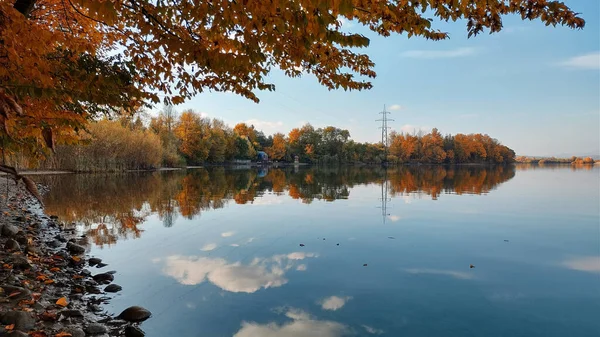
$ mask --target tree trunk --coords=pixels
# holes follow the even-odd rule
[[[32,10],[37,0],[17,0],[14,5],[14,8],[21,13],[26,17],[28,17]]]

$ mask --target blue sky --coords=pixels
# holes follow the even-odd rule
[[[586,27],[580,32],[563,27],[547,27],[539,22],[522,21],[518,16],[505,17],[503,32],[491,35],[485,33],[468,40],[465,22],[441,23],[437,27],[450,33],[450,40],[436,42],[402,36],[383,38],[356,24],[345,23],[344,30],[362,33],[371,39],[371,45],[362,51],[370,55],[376,66],[377,78],[373,80],[374,88],[363,92],[330,91],[320,86],[313,76],[306,75],[299,79],[290,79],[277,71],[268,76],[276,86],[276,92],[259,92],[260,104],[228,93],[204,93],[177,107],[178,111],[191,108],[208,116],[221,119],[232,125],[242,121],[251,123],[268,134],[280,131],[284,133],[309,121],[315,128],[330,125],[348,129],[354,140],[376,142],[381,138],[376,120],[385,103],[392,112],[390,126],[395,130],[409,131],[436,127],[443,133],[486,133],[523,155],[600,154],[600,0],[566,0],[567,5],[584,16]]]

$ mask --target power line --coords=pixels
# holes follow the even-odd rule
[[[388,136],[388,129],[391,129],[388,125],[388,121],[394,121],[393,119],[389,119],[388,120],[387,115],[392,113],[387,111],[386,111],[385,105],[384,105],[383,111],[378,113],[383,115],[381,119],[377,119],[376,121],[381,121],[383,126],[379,127],[382,131],[382,136],[381,134],[382,139],[381,141],[384,147],[384,151],[385,157],[384,162],[387,162],[388,144],[389,139]]]

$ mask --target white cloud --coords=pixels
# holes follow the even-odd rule
[[[279,132],[283,130],[284,123],[281,121],[265,121],[257,119],[250,119],[243,122],[249,125],[254,125],[255,129],[262,131],[266,134],[271,134],[277,132]]]
[[[201,251],[211,251],[215,249],[216,247],[217,249],[217,244],[213,243],[211,243],[204,245],[201,249]]]
[[[570,269],[580,271],[594,273],[600,273],[600,256],[589,256],[585,257],[580,257],[568,260],[563,262],[562,265]]]
[[[307,268],[306,264],[301,264],[297,266],[296,270],[299,271],[306,271],[307,269]]]
[[[237,244],[233,243],[235,244],[230,244],[230,246],[234,247],[238,247],[241,245]]]
[[[401,53],[401,56],[406,57],[424,59],[430,59],[451,58],[464,57],[473,55],[478,51],[474,48],[470,47],[463,47],[461,48],[452,49],[444,50],[412,50]]]
[[[233,337],[312,337],[316,336],[323,337],[340,337],[348,333],[348,329],[345,325],[332,321],[323,321],[314,319],[307,313],[297,309],[290,309],[285,315],[293,321],[279,325],[274,322],[264,324],[260,324],[255,322],[243,322],[240,330],[235,333]]]
[[[256,258],[246,266],[240,262],[231,263],[221,258],[212,258],[189,256],[170,256],[164,260],[163,273],[174,278],[180,283],[186,285],[197,285],[207,280],[225,291],[252,293],[264,288],[280,287],[288,282],[284,274],[294,267],[296,262],[308,258],[317,257],[317,254],[298,252],[285,255],[276,255],[270,258]]]
[[[229,231],[227,232],[221,233],[221,236],[224,237],[230,237],[232,236],[237,232],[233,231]]]
[[[401,218],[400,216],[396,215],[389,215],[388,217],[391,221],[395,222],[400,220]]]
[[[276,205],[281,204],[283,203],[283,199],[276,195],[263,195],[262,197],[258,197],[256,198],[252,201],[252,205]]]
[[[352,299],[352,297],[345,297],[331,296],[326,298],[325,298],[318,302],[321,306],[323,310],[328,310],[335,311],[342,308],[346,303],[348,301]]]
[[[473,275],[469,273],[449,270],[431,269],[424,269],[415,268],[411,269],[406,269],[405,271],[411,274],[425,274],[444,275],[452,277],[458,279],[472,279]]]
[[[417,133],[420,131],[424,132],[425,133],[430,132],[428,131],[432,129],[427,126],[417,126],[409,124],[404,124],[400,129],[401,132],[409,134]]]
[[[378,335],[384,333],[384,331],[383,330],[374,328],[367,325],[362,325],[362,327],[368,332],[366,333],[372,334],[376,334]]]
[[[338,20],[340,23],[342,28],[351,28],[354,24],[350,21],[343,17],[339,17]]]
[[[566,67],[574,68],[587,69],[596,69],[594,70],[600,69],[600,51],[597,51],[582,55],[573,57],[565,61],[559,64]]]
[[[397,111],[402,109],[404,108],[400,105],[398,104],[394,104],[389,107],[390,112],[391,111]]]

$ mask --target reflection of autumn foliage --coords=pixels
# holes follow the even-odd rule
[[[417,192],[429,195],[435,200],[443,193],[472,194],[487,193],[497,185],[514,177],[514,166],[500,166],[489,168],[474,166],[449,168],[439,167],[408,166],[392,168],[386,171],[380,167],[307,168],[295,172],[291,169],[271,169],[262,177],[253,170],[226,170],[222,168],[150,173],[69,175],[38,177],[39,181],[50,186],[50,193],[45,197],[46,211],[50,214],[58,215],[62,221],[79,223],[96,245],[113,244],[118,240],[138,237],[142,234],[139,226],[151,214],[157,214],[167,228],[172,226],[178,214],[190,220],[200,215],[202,211],[221,208],[232,199],[237,204],[249,204],[266,192],[271,191],[277,194],[287,193],[292,198],[308,204],[315,200],[331,201],[348,198],[354,185],[381,184],[388,179],[391,195]]]
[[[409,193],[421,192],[431,196],[435,200],[443,193],[470,194],[478,194],[487,193],[497,185],[512,178],[515,175],[513,166],[496,166],[491,168],[477,167],[454,167],[450,168],[440,167],[420,167],[416,168],[401,167],[391,171],[388,175],[390,183],[390,192],[392,195]]]

